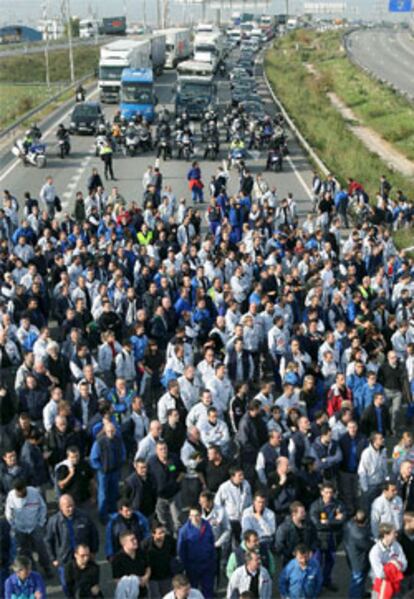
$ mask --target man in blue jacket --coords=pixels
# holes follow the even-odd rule
[[[215,542],[213,532],[210,523],[206,520],[202,519],[200,509],[197,507],[190,509],[188,521],[180,529],[178,535],[177,553],[184,566],[192,587],[196,589],[200,587],[205,599],[212,599],[214,596],[214,585],[216,558]]]
[[[112,513],[116,511],[116,504],[118,497],[119,485],[121,469],[126,459],[126,450],[121,437],[118,433],[114,424],[110,421],[106,420],[103,427],[103,431],[94,443],[91,450],[90,461],[92,468],[97,471],[98,487],[98,504],[99,516],[102,523],[106,524],[108,513]]]
[[[295,550],[295,558],[290,561],[281,572],[279,579],[279,589],[282,599],[315,599],[320,595],[323,580],[321,568],[316,558],[311,557],[310,551],[306,545],[299,544]]]
[[[109,516],[109,521],[106,528],[105,551],[106,558],[110,560],[117,552],[121,550],[121,546],[119,540],[121,533],[128,532],[134,533],[140,543],[150,536],[150,530],[147,518],[141,512],[132,510],[132,502],[126,498],[121,498],[118,503],[118,512]]]

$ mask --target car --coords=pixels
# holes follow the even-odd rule
[[[99,125],[105,122],[103,111],[99,102],[87,101],[88,102],[77,103],[72,113],[70,123],[69,130],[71,134],[80,133],[87,133],[95,135]]]
[[[260,101],[244,100],[240,104],[243,108],[245,113],[254,117],[261,121],[265,118],[266,114],[263,105]]]

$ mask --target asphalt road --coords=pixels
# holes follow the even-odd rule
[[[370,30],[360,30],[353,33],[348,37],[348,52],[361,65],[388,83],[414,98],[414,38],[409,30],[390,30],[372,29]]]
[[[77,190],[85,191],[87,178],[93,166],[97,166],[102,174],[102,162],[95,157],[93,149],[93,138],[86,136],[72,136],[72,155],[63,161],[54,155],[56,146],[54,138],[57,123],[63,121],[68,125],[70,110],[66,109],[67,114],[62,116],[61,109],[54,123],[49,116],[44,137],[48,143],[49,159],[48,167],[42,170],[22,166],[19,161],[11,160],[7,153],[0,164],[0,187],[9,189],[18,199],[22,199],[24,191],[29,190],[36,196],[49,172],[54,178],[57,190],[63,201],[65,211],[72,211],[74,196]],[[280,199],[289,192],[293,193],[298,205],[299,212],[303,217],[310,208],[312,169],[306,157],[291,134],[289,141],[290,155],[285,162],[284,173],[266,173],[266,178],[270,185],[276,185]],[[127,200],[137,200],[141,205],[142,199],[142,175],[147,166],[154,163],[154,155],[148,154],[143,156],[115,158],[114,163],[115,174],[118,179],[116,185]],[[178,198],[184,196],[190,204],[186,175],[189,165],[183,161],[171,160],[160,163],[165,184],[171,185]],[[340,588],[338,594],[323,592],[323,598],[346,597],[349,579],[349,572],[342,554],[339,554],[333,577]],[[161,105],[172,108],[174,72],[167,71],[157,81],[157,94]],[[101,584],[106,598],[113,596],[113,583],[109,566],[101,549],[96,559],[101,566]],[[268,91],[261,75],[262,70],[259,64],[256,69],[258,93],[263,97],[268,113],[274,113],[275,109]],[[226,145],[222,144],[221,154],[217,162],[207,161],[201,162],[204,181],[207,183],[221,161],[227,154]],[[228,81],[218,79],[219,96],[222,112],[227,108],[230,95]],[[266,152],[246,160],[252,171],[256,173],[263,170],[266,158]],[[47,587],[49,599],[57,599],[63,596],[56,577]],[[236,192],[238,188],[238,176],[232,172],[229,186],[230,192]],[[117,107],[105,106],[106,115],[109,120]],[[99,529],[102,549],[104,540],[104,529],[99,525]],[[225,597],[225,587],[222,587],[216,597]],[[274,597],[278,597],[276,578]],[[90,513],[96,518],[96,507]],[[53,494],[49,493],[47,498],[52,500]],[[195,158],[202,159],[199,153]]]
[[[94,154],[94,138],[89,136],[71,136],[72,151],[70,157],[63,160],[57,157],[55,135],[57,124],[62,121],[69,125],[72,106],[62,115],[60,111],[55,123],[49,117],[43,137],[47,144],[48,166],[44,169],[37,169],[33,167],[24,167],[19,161],[12,159],[10,153],[6,150],[0,163],[0,182],[2,187],[11,190],[18,198],[22,198],[25,191],[31,191],[36,197],[47,175],[53,175],[58,194],[63,201],[64,210],[72,211],[76,190],[86,190],[86,181],[94,165],[102,172],[102,163]],[[280,174],[265,174],[269,184],[277,186],[281,198],[291,191],[297,200],[300,212],[305,213],[309,205],[309,188],[312,176],[310,166],[298,145],[291,138],[290,143],[291,155],[285,163],[285,170]],[[154,156],[149,154],[132,157],[114,156],[114,173],[118,179],[116,185],[127,200],[137,200],[141,203],[142,187],[142,176],[148,164],[154,163]],[[184,161],[169,160],[160,164],[165,184],[171,184],[177,196],[188,195],[186,176],[189,165]],[[175,73],[167,70],[158,80],[156,88],[160,104],[172,108]],[[226,157],[227,151],[223,144],[219,159],[215,162],[203,160],[202,167],[204,182],[208,183],[222,159]],[[256,155],[247,161],[253,173],[263,170],[267,152],[262,152],[260,156]],[[223,110],[228,106],[229,94],[228,81],[218,80],[220,102]],[[275,111],[264,83],[259,76],[258,81],[258,91],[268,103],[269,112]],[[229,188],[231,192],[237,191],[238,179],[236,174],[232,174]],[[106,118],[110,120],[116,108],[114,105],[104,105]],[[196,152],[195,158],[201,159],[201,154],[197,152],[200,146],[196,142]],[[89,94],[90,99],[96,97],[96,89]]]

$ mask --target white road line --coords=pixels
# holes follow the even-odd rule
[[[21,165],[21,159],[16,159],[6,170],[5,172],[0,175],[0,182],[4,180],[20,163]],[[45,139],[49,136],[51,132],[55,129],[56,125],[54,124],[48,128],[46,132],[44,132],[43,137]],[[86,96],[86,100],[89,100],[95,96],[98,92],[98,88],[96,88]],[[65,114],[58,120],[64,120],[70,115],[73,110],[73,106],[72,105]]]
[[[306,193],[311,201],[313,201],[313,196],[309,187],[305,181],[301,174],[296,167],[290,156],[287,156],[287,161],[291,167],[295,175],[301,184]]]

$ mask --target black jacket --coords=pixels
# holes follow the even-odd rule
[[[296,546],[303,543],[313,551],[317,549],[318,544],[316,530],[310,519],[306,518],[301,528],[296,526],[293,522],[291,516],[287,516],[283,522],[277,529],[276,534],[275,545],[277,554],[281,557],[284,565],[286,565],[293,557],[293,553]]]
[[[50,518],[47,524],[47,528],[45,541],[52,561],[57,560],[63,565],[69,562],[73,556],[70,539],[69,528],[67,520],[60,511]],[[97,528],[88,515],[77,508],[75,508],[72,519],[72,524],[75,540],[75,545],[82,544],[86,544],[90,549],[91,553],[96,554],[99,548],[99,538]]]
[[[352,441],[349,433],[345,433],[339,440],[339,446],[341,450],[342,454],[342,461],[339,466],[339,469],[344,472],[350,472],[349,467],[349,458],[351,451],[351,445]],[[356,441],[356,461],[357,465],[359,464],[362,452],[368,445],[368,439],[363,435],[357,432]]]
[[[248,412],[241,418],[237,435],[237,440],[240,446],[242,462],[252,464],[256,462],[257,455],[260,449],[268,439],[268,433],[267,428],[260,414],[254,420]]]
[[[298,483],[297,478],[294,473],[288,472],[286,480],[282,485],[280,482],[280,477],[276,471],[269,475],[268,479],[269,495],[269,502],[276,515],[278,522],[280,522],[288,513],[290,504],[298,498]]]
[[[414,511],[414,477],[412,474],[406,483],[402,480],[401,476],[398,476],[397,481],[398,494],[399,494],[403,502],[404,511]]]
[[[346,510],[344,504],[340,501],[334,498],[329,504],[324,504],[322,498],[318,498],[311,506],[310,511],[310,517],[317,530],[318,538],[321,544],[322,550],[334,549],[341,543],[343,528],[346,518]],[[336,516],[338,510],[342,513],[342,518],[337,520]]]
[[[361,432],[368,437],[372,434],[370,433],[377,431],[378,427],[375,406],[371,403],[364,411],[361,418],[360,425]],[[382,423],[385,434],[391,433],[391,423],[389,410],[386,405],[381,406],[382,418]]]
[[[68,591],[68,595],[69,599],[77,599],[86,598],[90,599],[92,597],[91,592],[92,587],[99,584],[99,566],[92,559],[83,570],[78,567],[74,559],[65,565],[65,579]],[[99,596],[99,597],[103,597],[102,592]]]
[[[136,474],[134,471],[125,481],[125,495],[132,503],[132,509],[137,510],[144,514],[145,516],[149,517],[153,515],[155,509],[156,499],[156,492],[153,480],[149,473],[145,481]]]

